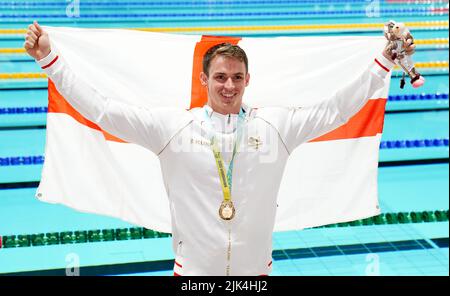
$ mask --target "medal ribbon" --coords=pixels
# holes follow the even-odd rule
[[[242,107],[238,116],[238,121],[236,129],[235,138],[232,156],[227,172],[225,174],[225,165],[218,146],[217,141],[215,136],[210,137],[210,143],[216,163],[224,197],[224,201],[231,201],[232,175],[234,160],[237,150],[238,145],[240,142],[242,135],[242,128],[245,117]],[[211,132],[213,132],[212,121],[206,109],[205,110],[205,115],[206,121],[210,127]]]

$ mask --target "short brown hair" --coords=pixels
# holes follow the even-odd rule
[[[246,54],[244,50],[238,46],[228,43],[221,43],[210,48],[205,54],[203,58],[203,72],[209,77],[209,72],[210,64],[214,57],[218,56],[218,55],[227,57],[231,57],[237,59],[245,64],[246,70],[248,73],[248,59]]]

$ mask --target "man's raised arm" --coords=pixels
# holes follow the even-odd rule
[[[81,114],[86,118],[100,126],[105,131],[125,141],[138,144],[158,154],[160,153],[170,139],[172,131],[177,129],[179,125],[187,125],[183,122],[189,120],[186,113],[183,109],[177,110],[159,108],[155,110],[151,110],[141,107],[130,105],[108,98],[78,76],[71,69],[57,53],[51,49],[49,35],[38,23],[34,22],[28,28],[25,38],[24,47],[29,55],[33,57],[53,82],[61,95]]]
[[[344,124],[362,108],[367,103],[369,99],[375,99],[374,95],[385,86],[388,82],[385,78],[394,66],[394,62],[390,57],[387,48],[377,56],[372,61],[365,71],[352,81],[347,82],[345,86],[336,92],[333,96],[318,104],[307,107],[292,109],[283,111],[280,107],[277,111],[285,114],[279,114],[276,124],[278,127],[278,131],[285,142],[287,149],[291,152],[299,145],[321,136],[335,129]],[[407,46],[406,52],[411,55],[414,51],[414,44],[412,43]]]

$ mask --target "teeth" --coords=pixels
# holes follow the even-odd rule
[[[234,96],[234,94],[221,94],[224,96],[230,98]]]

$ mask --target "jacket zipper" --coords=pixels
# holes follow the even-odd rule
[[[228,233],[228,240],[227,257],[226,275],[226,276],[230,276],[230,269],[231,251],[231,229],[229,226]]]

